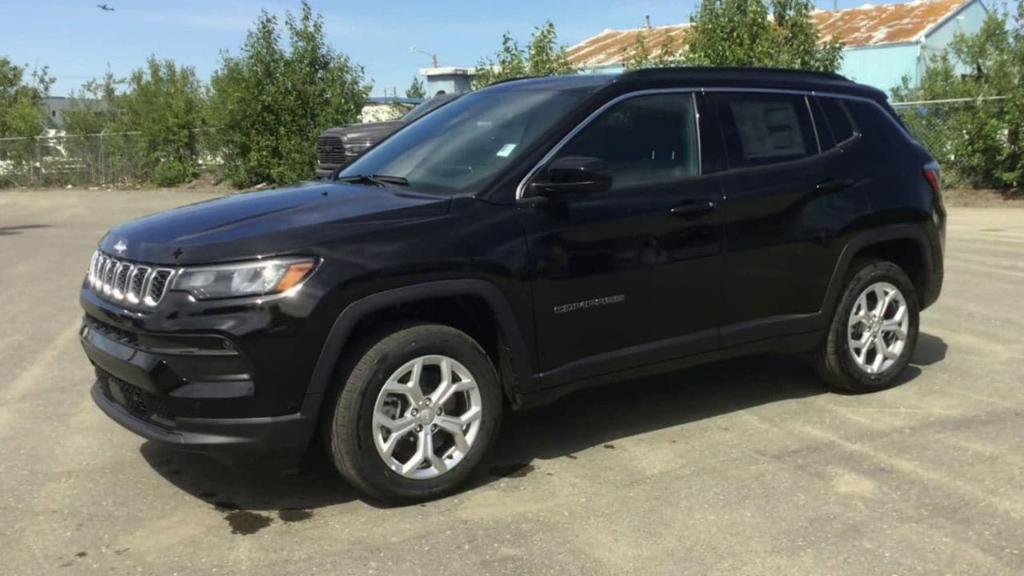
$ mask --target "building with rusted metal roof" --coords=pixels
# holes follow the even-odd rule
[[[860,7],[835,11],[817,10],[811,15],[823,39],[837,39],[845,45],[843,62],[840,73],[853,80],[888,91],[899,84],[906,75],[914,86],[918,83],[931,57],[947,48],[957,32],[971,34],[979,30],[988,13],[981,0],[917,0],[908,3],[876,5],[867,4]],[[619,72],[634,57],[641,37],[649,53],[655,56],[664,50],[677,51],[684,48],[689,22],[677,25],[646,27],[624,30],[606,30],[571,47],[568,52],[569,59],[585,72]]]

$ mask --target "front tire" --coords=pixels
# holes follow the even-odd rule
[[[495,436],[500,423],[502,408],[502,392],[493,364],[479,344],[463,332],[447,326],[432,324],[419,324],[386,331],[365,350],[347,373],[324,431],[324,439],[336,468],[353,486],[370,496],[386,502],[401,503],[429,500],[451,493],[461,485],[479,463]]]
[[[879,260],[859,260],[854,263],[854,271],[835,310],[826,338],[817,353],[816,363],[819,373],[833,387],[842,391],[858,393],[877,391],[893,386],[909,362],[916,344],[919,330],[919,301],[913,285],[902,269],[891,262]]]

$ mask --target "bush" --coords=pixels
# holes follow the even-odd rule
[[[940,106],[917,107],[904,113],[903,117],[910,128],[942,164],[945,178],[953,184],[997,188],[1019,188],[1024,180],[1024,152],[1021,141],[1021,130],[1024,123],[1024,92],[1020,88],[1024,79],[1024,34],[1018,26],[1011,26],[1006,14],[991,13],[977,34],[957,36],[947,51],[932,58],[918,88],[912,87],[908,78],[893,91],[894,101],[964,100]]]
[[[203,90],[192,67],[177,67],[172,61],[149,57],[146,68],[134,70],[128,82],[128,91],[120,99],[120,121],[126,131],[137,131],[141,133],[135,142],[139,173],[141,177],[161,186],[171,186],[194,180],[198,175],[198,161],[200,153],[198,130],[202,129],[204,97]]]
[[[108,72],[104,79],[87,82],[64,115],[66,134],[79,137],[71,140],[82,157],[95,156],[90,152],[99,146],[97,135],[105,133],[101,144],[108,164],[130,168],[131,179],[151,182],[160,186],[174,186],[197,178],[202,149],[200,138],[204,127],[206,90],[199,81],[193,68],[151,56],[144,67],[134,70],[127,80],[116,79]]]

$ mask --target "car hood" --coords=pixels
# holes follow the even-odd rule
[[[379,223],[440,216],[448,211],[449,199],[398,188],[327,182],[256,192],[239,193],[162,212],[119,225],[111,230],[100,242],[100,249],[113,256],[151,264],[174,265],[220,262],[295,252],[344,237],[348,233],[363,232]]]

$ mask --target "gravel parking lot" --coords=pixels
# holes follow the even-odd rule
[[[95,242],[109,226],[125,219],[211,196],[197,192],[0,192],[0,364],[5,372],[0,392],[0,574],[423,574],[732,574],[1024,574],[1024,246],[1024,209],[954,208],[950,213],[946,284],[940,302],[923,314],[921,339],[904,384],[881,394],[850,396],[827,393],[803,364],[791,358],[755,357],[580,393],[548,408],[508,417],[495,454],[468,491],[427,505],[385,509],[361,500],[315,456],[289,474],[255,463],[225,462],[171,451],[125,431],[94,408],[88,393],[92,372],[77,341],[80,316],[76,293]]]

